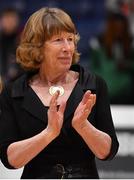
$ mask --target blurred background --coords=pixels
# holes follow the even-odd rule
[[[75,1],[69,0],[14,0],[0,0],[0,74],[4,84],[14,80],[24,72],[16,63],[15,52],[18,45],[21,33],[28,18],[33,12],[44,6],[53,7],[58,7],[66,11],[72,18],[81,37],[78,47],[79,52],[81,53],[80,64],[88,70],[100,75],[104,78],[108,85],[111,105],[112,114],[117,134],[120,144],[119,152],[114,160],[105,162],[97,160],[97,165],[99,170],[100,178],[119,178],[117,179],[126,178],[134,178],[134,168],[133,164],[134,160],[134,95],[133,97],[134,89],[134,0],[79,0]],[[19,178],[23,168],[18,170],[8,170],[0,163],[0,179]]]

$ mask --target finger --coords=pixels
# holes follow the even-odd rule
[[[84,114],[90,113],[89,112],[89,108],[85,108],[80,111]]]
[[[93,103],[95,106],[96,100],[96,94],[93,94]]]
[[[90,112],[90,108],[86,106],[81,110],[82,116],[85,120],[88,116]]]
[[[63,114],[64,114],[65,109],[66,105],[66,102],[62,102],[59,108],[59,112]]]
[[[86,104],[85,109],[89,109],[89,113],[90,112],[96,101],[96,95],[91,94],[89,99],[88,100]]]
[[[53,95],[51,99],[50,104],[49,110],[53,111],[57,111],[57,100],[59,96],[59,91],[56,91],[54,95]]]
[[[85,103],[85,104],[81,105],[80,104],[81,108],[79,111],[84,119],[88,117],[91,111],[93,106],[94,106],[96,99],[96,95],[92,94],[88,94],[89,97],[88,98],[86,102]]]
[[[92,102],[92,107],[96,102],[96,95],[94,94],[92,94],[90,98]]]
[[[91,91],[89,90],[87,90],[84,95],[82,99],[82,103],[85,104],[86,104],[86,103],[88,100],[91,94]]]

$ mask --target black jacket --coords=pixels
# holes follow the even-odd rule
[[[96,103],[92,110],[92,111],[88,118],[91,123],[98,129],[110,135],[112,139],[112,145],[110,155],[104,160],[113,158],[117,152],[119,144],[116,136],[111,115],[106,83],[101,78],[86,71],[78,65],[74,65],[70,68],[73,70],[79,72],[79,79],[70,96],[67,102],[65,113],[64,122],[62,130],[60,135],[53,141],[41,152],[32,160],[25,166],[23,173],[22,178],[39,178],[38,172],[43,173],[43,169],[50,164],[61,163],[77,163],[94,161],[95,157],[84,141],[79,135],[71,126],[71,121],[75,110],[82,98],[85,91],[89,89],[94,93],[96,93],[97,97]],[[29,138],[41,132],[47,125],[47,113],[48,107],[44,106],[38,97],[28,84],[28,80],[32,74],[29,73],[24,75],[11,84],[2,91],[0,98],[1,113],[0,120],[0,156],[3,163],[7,168],[14,168],[8,163],[6,151],[8,146],[13,142]],[[94,165],[93,170],[97,169]],[[98,173],[95,170],[94,173]]]

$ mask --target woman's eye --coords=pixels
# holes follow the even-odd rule
[[[68,38],[68,41],[71,41],[69,42],[73,41],[73,38],[69,37],[71,38]]]
[[[61,38],[57,38],[57,39],[54,40],[58,42],[62,40]]]

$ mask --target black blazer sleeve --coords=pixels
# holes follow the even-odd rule
[[[7,154],[7,149],[10,144],[14,142],[19,140],[18,130],[16,121],[14,113],[12,106],[12,101],[9,95],[7,88],[5,88],[2,92],[0,96],[0,157],[3,164],[8,168],[12,169],[15,168],[11,166],[8,161]]]
[[[96,81],[97,94],[96,109],[96,120],[97,124],[96,124],[98,129],[102,131],[107,133],[111,137],[112,141],[112,144],[110,153],[106,159],[103,160],[109,160],[113,158],[116,154],[118,150],[119,145],[115,131],[115,130],[112,118],[110,107],[109,97],[108,93],[108,89],[106,84],[104,80],[97,76]]]

